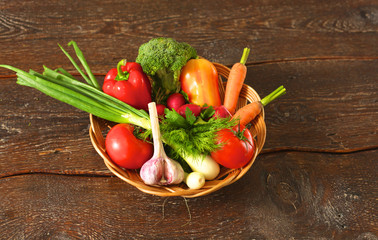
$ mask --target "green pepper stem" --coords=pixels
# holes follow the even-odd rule
[[[285,90],[284,86],[281,86],[279,87],[274,91],[265,97],[260,101],[261,103],[264,107],[272,101],[277,98],[285,94],[286,92],[286,88]]]
[[[122,59],[122,60],[118,62],[117,67],[117,75],[116,80],[127,80],[128,78],[128,72],[122,70],[122,66],[125,66],[127,62],[127,60],[126,59]]]
[[[240,61],[241,64],[245,65],[246,61],[247,61],[250,51],[250,49],[248,48],[244,48],[243,54]]]

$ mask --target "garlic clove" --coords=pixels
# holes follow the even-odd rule
[[[159,183],[163,177],[164,171],[164,159],[162,158],[155,158],[149,160],[145,163],[143,165],[140,171],[140,175],[145,184],[152,185],[160,184]]]
[[[166,159],[165,166],[164,176],[166,180],[166,184],[177,184],[181,183],[184,179],[184,172],[180,164],[177,162],[171,159]]]

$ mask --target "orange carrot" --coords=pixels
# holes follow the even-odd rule
[[[244,48],[243,54],[241,59],[239,63],[235,63],[231,69],[229,75],[227,82],[225,93],[224,104],[223,104],[230,113],[234,115],[239,96],[242,86],[243,86],[247,71],[245,64],[249,54],[250,50],[249,48]]]
[[[286,89],[282,86],[278,88],[270,94],[268,95],[260,101],[253,102],[248,104],[241,108],[236,112],[232,118],[233,119],[239,119],[241,125],[246,125],[254,119],[255,119],[257,115],[261,113],[262,109],[269,103],[275,99],[286,93]]]

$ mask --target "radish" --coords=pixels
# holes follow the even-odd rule
[[[162,104],[156,104],[156,107],[158,116],[163,116],[164,118],[165,114],[164,111],[166,107],[166,106]]]
[[[177,111],[179,108],[180,107],[185,104],[185,99],[183,95],[179,93],[174,93],[170,95],[167,100],[167,106],[170,110],[175,109]]]
[[[188,107],[192,112],[194,116],[198,117],[200,115],[201,111],[201,107],[199,105],[193,104],[186,104],[182,105],[182,106],[178,108],[177,112],[182,116],[185,118],[186,118],[186,114],[185,112]]]
[[[232,117],[231,113],[229,111],[225,106],[222,105],[214,107],[215,113],[213,116],[215,118],[223,118]]]

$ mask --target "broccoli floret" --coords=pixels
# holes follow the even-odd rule
[[[144,72],[151,77],[153,81],[152,88],[155,101],[162,104],[169,95],[180,90],[180,82],[179,80],[181,69],[190,59],[197,58],[197,53],[195,49],[188,44],[183,42],[178,42],[171,38],[158,37],[160,38],[154,38],[140,46],[136,62],[142,66]]]

